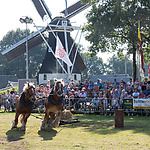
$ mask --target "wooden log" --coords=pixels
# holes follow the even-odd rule
[[[115,128],[123,128],[124,126],[124,110],[122,109],[116,109],[115,112]]]

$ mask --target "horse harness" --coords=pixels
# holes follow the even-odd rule
[[[51,93],[50,93],[48,98],[48,102],[54,105],[61,106],[63,103],[63,96],[61,96],[58,100],[54,99],[53,94],[54,90],[52,89]]]
[[[35,104],[34,103],[30,101],[31,102],[27,103],[25,101],[25,93],[24,91],[21,95],[19,102],[20,102],[21,106],[27,107],[31,107]]]

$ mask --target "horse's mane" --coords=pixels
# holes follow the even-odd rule
[[[34,83],[30,82],[32,83],[27,82],[26,84],[25,82],[23,89],[23,91],[24,93],[29,86],[31,87],[34,87],[35,89],[35,87]]]
[[[58,79],[54,78],[54,86],[55,86],[57,82],[61,82],[61,83],[63,86],[64,88],[64,83],[63,79]]]

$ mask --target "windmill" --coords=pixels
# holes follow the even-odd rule
[[[81,80],[81,73],[86,67],[78,51],[77,52],[78,46],[74,45],[74,40],[70,37],[70,32],[77,28],[72,26],[69,19],[76,15],[82,11],[89,7],[89,4],[83,4],[79,1],[61,12],[65,16],[60,16],[53,18],[49,9],[44,0],[32,0],[33,4],[41,17],[43,21],[47,16],[51,20],[49,24],[45,27],[40,28],[40,29],[34,24],[38,31],[28,36],[28,46],[29,52],[33,48],[42,43],[45,42],[47,46],[47,49],[46,54],[41,67],[39,71],[38,76],[39,84],[43,83],[47,83],[47,80],[50,80],[54,78],[63,78],[65,82],[66,81],[70,78],[74,78],[76,80]],[[25,42],[26,44],[26,38],[23,39],[9,48],[3,51],[2,54],[6,57],[8,61],[12,61],[14,59],[18,57],[25,52],[26,47]],[[69,56],[70,59],[73,64],[73,67],[69,67],[64,63],[60,60],[55,58],[55,54],[54,56],[56,45],[56,36],[58,36],[59,37],[61,42]],[[43,33],[48,32],[48,37],[46,40],[45,34]]]

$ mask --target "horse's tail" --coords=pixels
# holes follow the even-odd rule
[[[22,124],[23,117],[22,113],[19,117],[19,120]]]

